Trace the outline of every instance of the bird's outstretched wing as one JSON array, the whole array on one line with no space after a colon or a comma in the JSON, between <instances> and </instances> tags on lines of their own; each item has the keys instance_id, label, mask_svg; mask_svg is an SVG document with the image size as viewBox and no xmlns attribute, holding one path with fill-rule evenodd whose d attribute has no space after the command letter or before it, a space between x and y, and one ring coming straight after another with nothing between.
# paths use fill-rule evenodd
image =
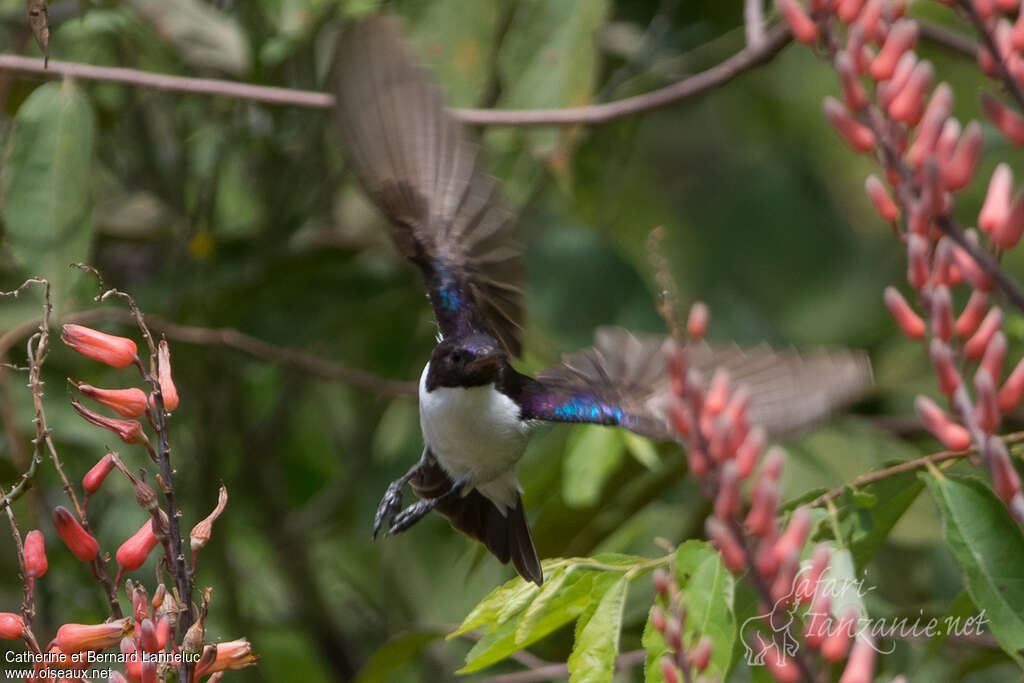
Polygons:
<instances>
[{"instance_id":1,"label":"bird's outstretched wing","mask_svg":"<svg viewBox=\"0 0 1024 683\"><path fill-rule=\"evenodd\" d=\"M352 23L340 34L328 86L335 96L334 122L346 142L347 157L373 203L386 215L392 226L392 236L400 251L420 268L442 336L486 332L499 341L506 350L517 356L521 353L522 271L520 252L511 214L500 205L497 181L483 170L479 146L468 138L461 125L445 110L440 90L416 63L401 36L400 22L395 18L373 17Z\"/></svg>"},{"instance_id":2,"label":"bird's outstretched wing","mask_svg":"<svg viewBox=\"0 0 1024 683\"><path fill-rule=\"evenodd\" d=\"M670 436L664 412L670 390L664 352L665 338L652 335L638 336L620 328L600 328L595 335L595 346L564 356L562 365L541 373L529 388L521 410L525 419L617 425L651 438L662 439ZM733 345L718 347L694 343L687 349L689 366L699 369L707 382L716 368L727 369L733 386L745 386L749 394L748 420L776 436L796 430L825 417L862 394L871 382L871 367L866 355L853 351L820 351L803 354L792 350L780 351L763 344L749 349Z\"/></svg>"}]
</instances>

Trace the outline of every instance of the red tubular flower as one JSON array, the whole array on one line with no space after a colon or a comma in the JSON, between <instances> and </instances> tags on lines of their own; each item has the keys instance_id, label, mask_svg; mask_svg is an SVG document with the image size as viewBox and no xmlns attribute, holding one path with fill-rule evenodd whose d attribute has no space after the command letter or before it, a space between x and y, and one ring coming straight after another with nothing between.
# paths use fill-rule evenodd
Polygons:
<instances>
[{"instance_id":1,"label":"red tubular flower","mask_svg":"<svg viewBox=\"0 0 1024 683\"><path fill-rule=\"evenodd\" d=\"M32 530L25 536L23 550L26 574L33 579L41 577L45 574L48 568L48 562L45 551L43 534L38 530Z\"/></svg>"},{"instance_id":2,"label":"red tubular flower","mask_svg":"<svg viewBox=\"0 0 1024 683\"><path fill-rule=\"evenodd\" d=\"M828 567L831 553L829 546L825 543L821 543L815 548L809 568L801 574L794 591L795 600L805 604L813 601L821 578Z\"/></svg>"},{"instance_id":3,"label":"red tubular flower","mask_svg":"<svg viewBox=\"0 0 1024 683\"><path fill-rule=\"evenodd\" d=\"M909 51L900 57L890 78L878 84L877 89L877 99L882 108L887 110L893 101L899 94L909 81L918 61L915 53Z\"/></svg>"},{"instance_id":4,"label":"red tubular flower","mask_svg":"<svg viewBox=\"0 0 1024 683\"><path fill-rule=\"evenodd\" d=\"M107 453L91 468L83 478L82 484L85 491L89 494L95 493L99 489L106 477L114 467L113 453Z\"/></svg>"},{"instance_id":5,"label":"red tubular flower","mask_svg":"<svg viewBox=\"0 0 1024 683\"><path fill-rule=\"evenodd\" d=\"M222 513L228 500L228 493L226 487L222 485L219 489L218 496L218 502L215 508L209 515L194 526L190 533L190 546L192 550L197 550L205 546L212 534L212 525Z\"/></svg>"},{"instance_id":6,"label":"red tubular flower","mask_svg":"<svg viewBox=\"0 0 1024 683\"><path fill-rule=\"evenodd\" d=\"M777 561L781 562L795 550L798 554L805 541L810 530L811 520L811 515L808 508L802 506L794 510L785 531L773 547L773 552Z\"/></svg>"},{"instance_id":7,"label":"red tubular flower","mask_svg":"<svg viewBox=\"0 0 1024 683\"><path fill-rule=\"evenodd\" d=\"M978 425L982 431L991 434L997 430L1001 417L998 408L994 383L990 374L982 368L974 376L974 382L977 393L977 402L974 413Z\"/></svg>"},{"instance_id":8,"label":"red tubular flower","mask_svg":"<svg viewBox=\"0 0 1024 683\"><path fill-rule=\"evenodd\" d=\"M998 497L1005 502L1009 503L1021 490L1021 484L1020 479L1012 463L1008 451L1000 438L992 438L986 446L993 483L993 488Z\"/></svg>"},{"instance_id":9,"label":"red tubular flower","mask_svg":"<svg viewBox=\"0 0 1024 683\"><path fill-rule=\"evenodd\" d=\"M722 466L719 484L719 489L714 502L714 514L721 520L729 520L739 515L740 511L740 494L739 485L740 481L735 464L731 459Z\"/></svg>"},{"instance_id":10,"label":"red tubular flower","mask_svg":"<svg viewBox=\"0 0 1024 683\"><path fill-rule=\"evenodd\" d=\"M18 614L7 612L0 612L0 639L14 640L21 639L23 634L24 626L23 618Z\"/></svg>"},{"instance_id":11,"label":"red tubular flower","mask_svg":"<svg viewBox=\"0 0 1024 683\"><path fill-rule=\"evenodd\" d=\"M690 654L690 663L699 671L704 671L709 665L712 652L712 641L709 636L704 635Z\"/></svg>"},{"instance_id":12,"label":"red tubular flower","mask_svg":"<svg viewBox=\"0 0 1024 683\"><path fill-rule=\"evenodd\" d=\"M805 625L803 634L805 642L812 648L820 648L832 627L832 619L830 611L831 605L831 599L827 591L817 590L814 595L811 606L805 619Z\"/></svg>"},{"instance_id":13,"label":"red tubular flower","mask_svg":"<svg viewBox=\"0 0 1024 683\"><path fill-rule=\"evenodd\" d=\"M1010 204L1013 182L1013 174L1008 164L1000 163L993 172L987 191L986 197L978 218L978 227L983 231L990 234L1008 220L1010 212Z\"/></svg>"},{"instance_id":14,"label":"red tubular flower","mask_svg":"<svg viewBox=\"0 0 1024 683\"><path fill-rule=\"evenodd\" d=\"M759 633L755 635L761 642L764 661L772 676L779 683L795 683L800 680L801 675L798 667L788 655L781 651L772 643L763 639Z\"/></svg>"},{"instance_id":15,"label":"red tubular flower","mask_svg":"<svg viewBox=\"0 0 1024 683\"><path fill-rule=\"evenodd\" d=\"M811 45L817 42L818 36L818 27L795 0L776 0L777 7L783 15L796 41L806 44Z\"/></svg>"},{"instance_id":16,"label":"red tubular flower","mask_svg":"<svg viewBox=\"0 0 1024 683\"><path fill-rule=\"evenodd\" d=\"M832 125L851 148L858 152L868 152L874 148L875 138L871 130L854 119L841 102L831 97L826 97L823 102L823 110Z\"/></svg>"},{"instance_id":17,"label":"red tubular flower","mask_svg":"<svg viewBox=\"0 0 1024 683\"><path fill-rule=\"evenodd\" d=\"M132 627L130 616L111 622L91 625L77 624L65 624L58 629L55 640L57 645L63 653L70 654L87 651L103 651L117 646L125 635L131 632Z\"/></svg>"},{"instance_id":18,"label":"red tubular flower","mask_svg":"<svg viewBox=\"0 0 1024 683\"><path fill-rule=\"evenodd\" d=\"M872 41L884 37L884 29L881 20L884 7L883 0L868 0L857 20L857 25L863 28L865 36L868 41Z\"/></svg>"},{"instance_id":19,"label":"red tubular flower","mask_svg":"<svg viewBox=\"0 0 1024 683\"><path fill-rule=\"evenodd\" d=\"M679 683L679 675L670 655L663 655L660 661L660 666L662 675L666 683Z\"/></svg>"},{"instance_id":20,"label":"red tubular flower","mask_svg":"<svg viewBox=\"0 0 1024 683\"><path fill-rule=\"evenodd\" d=\"M718 415L724 408L729 396L729 372L723 368L718 368L714 372L705 396L704 405L705 411L711 415Z\"/></svg>"},{"instance_id":21,"label":"red tubular flower","mask_svg":"<svg viewBox=\"0 0 1024 683\"><path fill-rule=\"evenodd\" d=\"M856 631L856 624L858 616L857 608L851 605L845 608L837 625L831 631L822 643L821 648L822 655L830 661L836 662L844 658L849 647L852 638Z\"/></svg>"},{"instance_id":22,"label":"red tubular flower","mask_svg":"<svg viewBox=\"0 0 1024 683\"><path fill-rule=\"evenodd\" d=\"M140 621L139 626L138 645L143 651L150 652L156 652L160 650L155 626L152 620L148 618L145 618Z\"/></svg>"},{"instance_id":23,"label":"red tubular flower","mask_svg":"<svg viewBox=\"0 0 1024 683\"><path fill-rule=\"evenodd\" d=\"M872 683L875 661L877 653L870 636L864 635L856 638L846 666L838 683Z\"/></svg>"},{"instance_id":24,"label":"red tubular flower","mask_svg":"<svg viewBox=\"0 0 1024 683\"><path fill-rule=\"evenodd\" d=\"M980 324L977 330L967 341L964 346L964 351L967 357L972 360L976 360L980 359L992 338L1001 327L1002 323L1002 314L1001 309L997 306L993 306Z\"/></svg>"},{"instance_id":25,"label":"red tubular flower","mask_svg":"<svg viewBox=\"0 0 1024 683\"><path fill-rule=\"evenodd\" d=\"M755 427L748 431L746 436L737 449L735 459L737 474L742 478L747 478L753 471L764 447L766 438L764 430L756 425Z\"/></svg>"},{"instance_id":26,"label":"red tubular flower","mask_svg":"<svg viewBox=\"0 0 1024 683\"><path fill-rule=\"evenodd\" d=\"M950 114L953 102L952 88L947 83L940 83L933 92L921 121L916 130L916 137L907 154L908 161L916 168L922 167L927 156L934 150L943 127Z\"/></svg>"},{"instance_id":27,"label":"red tubular flower","mask_svg":"<svg viewBox=\"0 0 1024 683\"><path fill-rule=\"evenodd\" d=\"M141 679L141 657L137 656L138 649L134 638L130 637L124 637L120 642L119 647L121 654L125 656L125 673L131 680L136 682Z\"/></svg>"},{"instance_id":28,"label":"red tubular flower","mask_svg":"<svg viewBox=\"0 0 1024 683\"><path fill-rule=\"evenodd\" d=\"M925 95L934 80L934 68L929 61L921 61L915 67L906 84L893 98L887 109L891 117L896 120L915 127L922 117L925 106Z\"/></svg>"},{"instance_id":29,"label":"red tubular flower","mask_svg":"<svg viewBox=\"0 0 1024 683\"><path fill-rule=\"evenodd\" d=\"M146 410L147 402L145 393L137 388L115 389L105 389L94 387L88 384L79 384L75 386L81 394L112 409L123 417L132 418L141 416Z\"/></svg>"},{"instance_id":30,"label":"red tubular flower","mask_svg":"<svg viewBox=\"0 0 1024 683\"><path fill-rule=\"evenodd\" d=\"M150 553L157 544L158 540L152 529L152 520L150 519L134 534L123 543L117 551L116 558L119 565L126 571L133 571L141 567Z\"/></svg>"},{"instance_id":31,"label":"red tubular flower","mask_svg":"<svg viewBox=\"0 0 1024 683\"><path fill-rule=\"evenodd\" d=\"M835 67L839 76L846 106L855 111L863 109L867 104L867 96L863 86L859 79L855 63L849 54L845 52L838 52L835 58Z\"/></svg>"},{"instance_id":32,"label":"red tubular flower","mask_svg":"<svg viewBox=\"0 0 1024 683\"><path fill-rule=\"evenodd\" d=\"M1024 118L1003 104L1000 100L987 94L981 94L981 108L984 114L999 131L1013 144L1019 146L1024 145ZM1024 27L1024 22L1018 20L1017 25ZM1024 29L1021 34L1024 38Z\"/></svg>"},{"instance_id":33,"label":"red tubular flower","mask_svg":"<svg viewBox=\"0 0 1024 683\"><path fill-rule=\"evenodd\" d=\"M715 517L707 517L705 524L705 529L708 537L718 549L727 568L733 571L737 571L744 566L745 560L744 552L727 527L724 522Z\"/></svg>"},{"instance_id":34,"label":"red tubular flower","mask_svg":"<svg viewBox=\"0 0 1024 683\"><path fill-rule=\"evenodd\" d=\"M171 413L179 406L179 396L172 378L169 346L166 340L161 340L158 349L158 378L165 409Z\"/></svg>"},{"instance_id":35,"label":"red tubular flower","mask_svg":"<svg viewBox=\"0 0 1024 683\"><path fill-rule=\"evenodd\" d=\"M936 370L940 391L947 396L951 396L961 384L961 378L956 366L952 351L948 344L939 339L933 339L930 346L930 355Z\"/></svg>"},{"instance_id":36,"label":"red tubular flower","mask_svg":"<svg viewBox=\"0 0 1024 683\"><path fill-rule=\"evenodd\" d=\"M752 535L762 539L771 536L775 530L775 515L779 497L777 484L773 480L765 478L757 482L752 493L752 504L744 523L747 531Z\"/></svg>"},{"instance_id":37,"label":"red tubular flower","mask_svg":"<svg viewBox=\"0 0 1024 683\"><path fill-rule=\"evenodd\" d=\"M1024 358L1022 358L1013 369L1001 388L997 396L998 406L1001 412L1008 413L1014 410L1024 395Z\"/></svg>"},{"instance_id":38,"label":"red tubular flower","mask_svg":"<svg viewBox=\"0 0 1024 683\"><path fill-rule=\"evenodd\" d=\"M948 288L944 285L936 286L932 294L931 306L932 310L931 320L932 334L943 341L949 341L952 336L954 323L952 309L952 299Z\"/></svg>"},{"instance_id":39,"label":"red tubular flower","mask_svg":"<svg viewBox=\"0 0 1024 683\"><path fill-rule=\"evenodd\" d=\"M166 614L160 616L156 624L156 633L158 650L163 650L166 646L169 640L170 632L170 621Z\"/></svg>"},{"instance_id":40,"label":"red tubular flower","mask_svg":"<svg viewBox=\"0 0 1024 683\"><path fill-rule=\"evenodd\" d=\"M975 289L987 292L992 290L993 286L993 282L990 276L982 269L971 255L966 250L956 244L953 249L953 258L957 270L970 285ZM964 233L969 238L973 233L969 230Z\"/></svg>"},{"instance_id":41,"label":"red tubular flower","mask_svg":"<svg viewBox=\"0 0 1024 683\"><path fill-rule=\"evenodd\" d=\"M995 385L1001 380L1003 368L1007 353L1008 346L1005 334L999 330L992 338L986 348L980 364L980 368L988 372L992 379Z\"/></svg>"},{"instance_id":42,"label":"red tubular flower","mask_svg":"<svg viewBox=\"0 0 1024 683\"><path fill-rule=\"evenodd\" d=\"M691 339L698 341L703 338L707 330L709 322L709 309L705 303L697 301L691 307L688 315L687 324L687 332Z\"/></svg>"},{"instance_id":43,"label":"red tubular flower","mask_svg":"<svg viewBox=\"0 0 1024 683\"><path fill-rule=\"evenodd\" d=\"M88 422L112 431L124 442L130 444L142 444L149 442L143 430L141 423L136 420L125 420L106 417L84 407L78 402L73 400L72 405L76 412Z\"/></svg>"},{"instance_id":44,"label":"red tubular flower","mask_svg":"<svg viewBox=\"0 0 1024 683\"><path fill-rule=\"evenodd\" d=\"M61 336L64 343L83 356L102 362L117 368L125 368L133 363L137 355L137 348L135 342L130 339L107 334L80 325L68 324L63 326Z\"/></svg>"},{"instance_id":45,"label":"red tubular flower","mask_svg":"<svg viewBox=\"0 0 1024 683\"><path fill-rule=\"evenodd\" d=\"M962 189L968 185L973 177L980 157L982 145L982 131L980 125L975 121L971 121L967 126L947 163L943 165L943 183L949 191L956 191Z\"/></svg>"},{"instance_id":46,"label":"red tubular flower","mask_svg":"<svg viewBox=\"0 0 1024 683\"><path fill-rule=\"evenodd\" d=\"M196 667L195 676L199 680L202 676L220 671L241 669L255 663L258 658L252 654L250 643L244 638L216 644L216 658L212 663L204 667L202 662Z\"/></svg>"},{"instance_id":47,"label":"red tubular flower","mask_svg":"<svg viewBox=\"0 0 1024 683\"><path fill-rule=\"evenodd\" d=\"M930 271L928 263L928 241L920 234L908 234L907 239L907 250L908 254L907 279L909 284L915 289L920 290L929 281Z\"/></svg>"},{"instance_id":48,"label":"red tubular flower","mask_svg":"<svg viewBox=\"0 0 1024 683\"><path fill-rule=\"evenodd\" d=\"M775 605L781 603L792 604L794 600L793 585L800 563L799 551L791 549L779 562L775 578L768 590Z\"/></svg>"},{"instance_id":49,"label":"red tubular flower","mask_svg":"<svg viewBox=\"0 0 1024 683\"><path fill-rule=\"evenodd\" d=\"M57 506L53 512L53 521L58 534L70 550L80 561L91 562L98 555L98 544L94 537L87 532L67 509L62 506Z\"/></svg>"},{"instance_id":50,"label":"red tubular flower","mask_svg":"<svg viewBox=\"0 0 1024 683\"><path fill-rule=\"evenodd\" d=\"M1024 192L1020 192L1012 202L1006 220L992 231L991 236L996 245L1002 249L1007 250L1014 248L1019 242L1024 231Z\"/></svg>"},{"instance_id":51,"label":"red tubular flower","mask_svg":"<svg viewBox=\"0 0 1024 683\"><path fill-rule=\"evenodd\" d=\"M988 294L982 290L976 289L972 293L964 309L957 319L955 326L955 333L962 338L968 337L974 334L981 322L987 309L988 303Z\"/></svg>"},{"instance_id":52,"label":"red tubular flower","mask_svg":"<svg viewBox=\"0 0 1024 683\"><path fill-rule=\"evenodd\" d=\"M925 323L912 309L900 292L892 286L886 288L884 295L885 304L903 333L910 339L922 339L925 333Z\"/></svg>"},{"instance_id":53,"label":"red tubular flower","mask_svg":"<svg viewBox=\"0 0 1024 683\"><path fill-rule=\"evenodd\" d=\"M955 451L962 451L970 447L970 437L966 429L949 418L940 407L930 399L924 396L918 396L914 403L916 411L928 430L949 449Z\"/></svg>"},{"instance_id":54,"label":"red tubular flower","mask_svg":"<svg viewBox=\"0 0 1024 683\"><path fill-rule=\"evenodd\" d=\"M899 219L900 214L900 210L889 194L880 180L875 175L869 175L865 182L865 189L881 218L888 223Z\"/></svg>"},{"instance_id":55,"label":"red tubular flower","mask_svg":"<svg viewBox=\"0 0 1024 683\"><path fill-rule=\"evenodd\" d=\"M907 52L913 48L918 36L918 28L916 22L906 19L901 19L892 25L881 50L870 66L869 73L872 78L877 81L883 81L891 78L895 70L898 60Z\"/></svg>"}]
</instances>

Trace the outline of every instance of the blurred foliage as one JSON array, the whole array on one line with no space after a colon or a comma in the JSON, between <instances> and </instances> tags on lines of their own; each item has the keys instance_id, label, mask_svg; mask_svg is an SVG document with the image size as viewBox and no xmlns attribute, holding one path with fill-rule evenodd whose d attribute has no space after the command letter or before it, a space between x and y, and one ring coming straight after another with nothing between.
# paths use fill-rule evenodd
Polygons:
<instances>
[{"instance_id":1,"label":"blurred foliage","mask_svg":"<svg viewBox=\"0 0 1024 683\"><path fill-rule=\"evenodd\" d=\"M588 342L596 325L621 324L644 332L661 330L643 242L652 227L666 226L666 252L685 301L701 298L712 307L712 338L799 346L847 345L870 351L878 388L854 414L791 441L783 485L786 500L835 486L871 469L937 448L917 432L897 437L876 416L909 417L914 393L935 391L923 353L897 335L880 299L885 285L902 279L903 251L861 191L871 161L850 154L820 116L820 98L836 89L835 76L806 49L788 49L772 62L701 99L590 129L490 129L480 135L521 223L529 274L526 370L535 371ZM382 223L346 171L323 112L94 82L52 83L0 73L0 144L4 151L2 284L6 290L34 273L60 281L59 312L94 308L95 281L63 266L84 259L100 268L109 284L132 291L144 311L181 324L229 328L394 379L417 378L436 335L416 272L398 259ZM278 367L231 350L171 341L181 404L172 421L172 443L186 528L213 508L222 481L232 498L201 558L198 583L215 587L207 634L215 640L247 636L264 658L259 666L230 676L238 681L445 681L494 636L441 638L511 573L434 515L401 536L371 544L370 525L379 494L420 455L416 405ZM573 106L638 94L709 67L743 47L740 2L654 0L397 0L386 7L406 17L415 46L459 106L540 107ZM319 89L341 20L376 7L374 0L150 1L80 3L62 0L51 5L51 58L304 89ZM655 536L677 543L700 536L708 509L676 448L651 446L608 431L555 427L536 436L519 469L539 551L543 558L619 553L658 558ZM851 565L879 589L866 598L872 615L975 613L965 589L987 591L988 567L959 573L973 530L945 527L963 541L946 547L939 512L915 474L836 500L840 533L853 540ZM50 467L15 509L25 528L43 528L51 551L51 571L39 585L40 633L70 619L87 622L103 618L103 597L85 571L59 547L47 511L63 497ZM46 407L68 475L77 481L102 454L110 439L73 416L63 378L119 387L125 380L56 346L48 363ZM943 678L1006 680L1017 668L996 647L954 648L900 641L885 665ZM0 389L0 481L12 481L23 468L31 431L31 403L18 375L6 371ZM591 608L622 627L621 650L639 649L653 593L648 580L627 586L611 571ZM113 477L89 507L102 547L111 551L144 520L125 481ZM969 60L925 47L958 93L956 115L977 117L976 90L989 87ZM1021 161L1002 139L987 128L985 166L959 202L965 221L977 210L995 160ZM22 0L0 0L0 49L39 54L24 25ZM539 658L565 662L573 645L572 616L549 621L551 634L530 648ZM7 533L0 535L0 608L20 602L15 556ZM38 315L39 301L27 295L0 307L2 331ZM965 505L981 494L968 480L926 481L947 494L942 505ZM578 637L603 643L609 624L579 619ZM690 581L717 571L697 546L684 545L699 568ZM1024 322L1011 315L1012 355L1024 352ZM953 16L935 3L915 3L915 11L942 22ZM656 16L669 27L646 46L644 33ZM735 621L757 607L737 589ZM715 654L716 671L734 666L741 681L752 672ZM524 602L513 625L540 619ZM1024 273L1021 250L1005 261L1011 272ZM146 467L143 453L121 449L133 467ZM1019 612L1004 625L1020 638ZM483 675L520 668L505 661ZM152 577L153 559L136 574ZM18 343L9 360L24 360Z\"/></svg>"}]
</instances>

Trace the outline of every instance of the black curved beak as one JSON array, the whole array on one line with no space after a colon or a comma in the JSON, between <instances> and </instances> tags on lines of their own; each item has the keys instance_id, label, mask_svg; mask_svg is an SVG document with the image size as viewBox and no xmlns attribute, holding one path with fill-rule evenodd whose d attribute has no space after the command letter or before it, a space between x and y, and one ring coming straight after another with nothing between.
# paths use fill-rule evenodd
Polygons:
<instances>
[{"instance_id":1,"label":"black curved beak","mask_svg":"<svg viewBox=\"0 0 1024 683\"><path fill-rule=\"evenodd\" d=\"M476 353L476 357L466 365L467 370L475 371L488 368L496 367L508 360L508 354L504 350L497 348L483 349Z\"/></svg>"}]
</instances>

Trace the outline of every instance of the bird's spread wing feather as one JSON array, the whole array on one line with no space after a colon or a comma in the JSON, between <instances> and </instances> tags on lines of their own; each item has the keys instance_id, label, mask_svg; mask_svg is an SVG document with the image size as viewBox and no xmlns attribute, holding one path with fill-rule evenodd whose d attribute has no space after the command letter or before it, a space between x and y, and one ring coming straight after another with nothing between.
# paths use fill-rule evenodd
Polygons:
<instances>
[{"instance_id":1,"label":"bird's spread wing feather","mask_svg":"<svg viewBox=\"0 0 1024 683\"><path fill-rule=\"evenodd\" d=\"M518 356L521 350L522 291L521 254L511 214L501 206L497 181L482 169L480 149L444 108L441 92L414 60L400 34L400 22L394 18L376 17L351 23L340 35L329 85L335 96L334 121L346 143L348 159L372 201L390 220L393 238L400 251L421 269L442 336L486 332L499 341L506 350Z\"/></svg>"},{"instance_id":2,"label":"bird's spread wing feather","mask_svg":"<svg viewBox=\"0 0 1024 683\"><path fill-rule=\"evenodd\" d=\"M662 439L670 436L664 412L670 390L664 352L666 338L652 335L639 336L619 328L600 328L595 335L595 346L564 356L562 365L540 374L523 402L524 419L618 425L652 438ZM796 430L825 417L862 394L871 382L870 363L864 354L846 350L799 353L793 350L776 351L765 344L746 349L733 345L716 347L701 343L688 347L688 362L709 380L716 367L728 370L733 387L745 386L749 394L748 420L776 436Z\"/></svg>"}]
</instances>

